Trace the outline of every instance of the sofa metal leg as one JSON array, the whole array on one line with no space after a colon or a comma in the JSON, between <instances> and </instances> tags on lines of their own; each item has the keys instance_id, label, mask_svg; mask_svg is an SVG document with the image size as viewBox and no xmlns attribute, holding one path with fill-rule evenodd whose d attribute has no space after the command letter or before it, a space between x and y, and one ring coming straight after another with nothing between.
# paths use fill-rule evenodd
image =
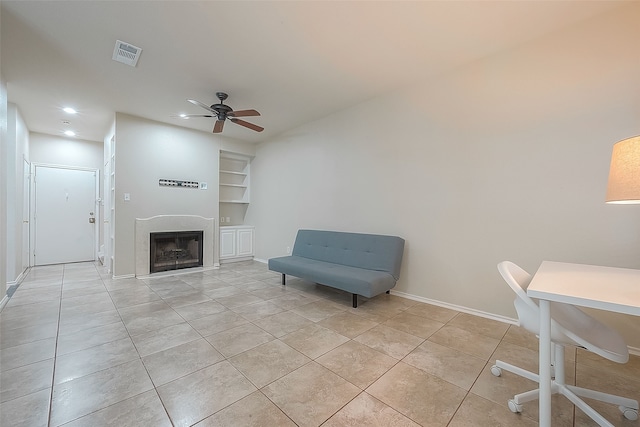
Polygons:
<instances>
[{"instance_id":1,"label":"sofa metal leg","mask_svg":"<svg viewBox=\"0 0 640 427\"><path fill-rule=\"evenodd\" d=\"M355 294L352 294L352 306L353 308L357 308L357 304L358 302L357 298L357 294L353 293Z\"/></svg>"},{"instance_id":2,"label":"sofa metal leg","mask_svg":"<svg viewBox=\"0 0 640 427\"><path fill-rule=\"evenodd\" d=\"M390 294L390 290L388 290L387 289L386 294Z\"/></svg>"},{"instance_id":3,"label":"sofa metal leg","mask_svg":"<svg viewBox=\"0 0 640 427\"><path fill-rule=\"evenodd\" d=\"M286 285L286 276L283 272L282 277L281 283L283 287L284 286Z\"/></svg>"}]
</instances>

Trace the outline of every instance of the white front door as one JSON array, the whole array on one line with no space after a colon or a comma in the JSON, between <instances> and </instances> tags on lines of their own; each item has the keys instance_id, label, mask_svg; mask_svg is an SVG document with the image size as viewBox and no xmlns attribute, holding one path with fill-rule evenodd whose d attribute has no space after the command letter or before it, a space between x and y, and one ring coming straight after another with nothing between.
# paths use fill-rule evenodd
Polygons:
<instances>
[{"instance_id":1,"label":"white front door","mask_svg":"<svg viewBox=\"0 0 640 427\"><path fill-rule=\"evenodd\" d=\"M35 234L34 265L41 265L88 261L95 260L96 179L97 175L95 170L85 170L44 166L36 166L34 179L35 195Z\"/></svg>"}]
</instances>

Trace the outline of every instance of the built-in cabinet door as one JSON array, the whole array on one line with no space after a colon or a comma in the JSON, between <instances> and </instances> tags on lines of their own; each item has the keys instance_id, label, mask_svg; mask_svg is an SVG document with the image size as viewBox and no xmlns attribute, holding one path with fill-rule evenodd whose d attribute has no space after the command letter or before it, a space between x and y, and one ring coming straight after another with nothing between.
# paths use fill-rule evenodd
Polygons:
<instances>
[{"instance_id":1,"label":"built-in cabinet door","mask_svg":"<svg viewBox=\"0 0 640 427\"><path fill-rule=\"evenodd\" d=\"M253 247L254 233L254 229L237 229L237 256L241 257L244 256L252 256L254 253Z\"/></svg>"},{"instance_id":2,"label":"built-in cabinet door","mask_svg":"<svg viewBox=\"0 0 640 427\"><path fill-rule=\"evenodd\" d=\"M221 228L220 231L220 258L235 257L236 255L236 234L237 234L235 229L225 230Z\"/></svg>"}]
</instances>

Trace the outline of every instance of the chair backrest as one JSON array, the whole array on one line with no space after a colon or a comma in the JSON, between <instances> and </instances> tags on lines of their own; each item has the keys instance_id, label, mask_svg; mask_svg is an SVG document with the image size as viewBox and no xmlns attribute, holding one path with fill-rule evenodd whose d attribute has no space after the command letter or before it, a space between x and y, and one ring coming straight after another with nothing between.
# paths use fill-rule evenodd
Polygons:
<instances>
[{"instance_id":1,"label":"chair backrest","mask_svg":"<svg viewBox=\"0 0 640 427\"><path fill-rule=\"evenodd\" d=\"M526 291L532 278L530 274L520 267L512 262L508 261L504 261L498 264L498 269L502 277L515 293L516 297L514 301L514 305L518 315L519 325L529 331L537 335L539 334L539 308L536 302L527 295Z\"/></svg>"},{"instance_id":2,"label":"chair backrest","mask_svg":"<svg viewBox=\"0 0 640 427\"><path fill-rule=\"evenodd\" d=\"M556 344L582 347L607 359L620 363L626 363L629 357L628 348L624 340L619 333L600 322L573 305L551 302L551 340ZM516 294L514 303L518 316L520 326L539 336L539 328L540 314L537 302L528 296L526 292L532 277L529 273L510 261L504 261L498 264L498 269L501 275Z\"/></svg>"}]
</instances>

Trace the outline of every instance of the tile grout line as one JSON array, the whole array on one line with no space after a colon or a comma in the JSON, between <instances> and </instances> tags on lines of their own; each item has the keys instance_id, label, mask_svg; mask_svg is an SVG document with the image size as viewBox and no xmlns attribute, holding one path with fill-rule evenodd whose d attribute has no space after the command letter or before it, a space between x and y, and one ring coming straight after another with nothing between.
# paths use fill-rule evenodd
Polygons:
<instances>
[{"instance_id":1,"label":"tile grout line","mask_svg":"<svg viewBox=\"0 0 640 427\"><path fill-rule=\"evenodd\" d=\"M168 419L172 426L175 426L174 420L173 420L162 397L158 391L158 387L151 376L147 367L143 360L143 358L138 349L129 330L123 320L123 325L124 325L135 349L138 354L140 361L151 382L153 389L157 396ZM159 297L161 301L168 305L177 315L183 319L185 323L189 324L187 320L182 316L159 295L152 288L149 283L145 282L145 286L149 288L149 290ZM201 339L205 339L204 338L197 329L196 331L201 337ZM120 315L120 312L116 306L116 309ZM201 420L195 423L200 422Z\"/></svg>"},{"instance_id":2,"label":"tile grout line","mask_svg":"<svg viewBox=\"0 0 640 427\"><path fill-rule=\"evenodd\" d=\"M154 390L158 396L158 397L169 420L172 424L173 425L175 425L162 398L158 392L157 388L158 388L153 380L150 375L146 366L142 360L142 356L138 353L140 357L140 359L146 371L150 378L152 383L154 386ZM223 354L211 343L206 340L206 337L201 334L197 329L196 332L200 335L201 339L203 339L209 343L209 345L217 351L222 355L224 359L222 361L226 361L230 363L228 360L230 358ZM213 414L211 414L201 420L195 421L194 425L201 422L210 417L230 406L236 403L244 398L244 397L241 398L231 403ZM165 300L165 299L160 296L159 296L161 300L162 301L170 307L176 314L182 318L184 322L190 325L189 321L182 316L174 307L168 304ZM255 386L255 384L240 371L237 371L242 375L252 384L253 384L257 391L258 391L262 394L268 399L268 397L262 393L260 389L259 388ZM209 365L198 370L194 372L197 372L207 368L213 365ZM151 291L155 293L148 283L147 284L147 285ZM193 288L193 287L190 283L184 282L185 283L189 286ZM231 310L230 309L222 304L227 310ZM212 298L211 301L216 301L215 298ZM179 378L184 378L182 377L186 376L191 374L187 374ZM284 415L288 417L288 415L287 414L283 412ZM249 321L247 321L251 324L253 324L253 322ZM220 361L213 364L214 365L220 362L222 362ZM278 408L282 413L282 411L278 406ZM255 326L259 328L259 326L255 325L253 326ZM275 340L278 337L274 337ZM129 333L130 337L132 336ZM134 345L135 347L135 343L134 341ZM268 331L264 331L267 332L268 334ZM137 351L137 346L136 349Z\"/></svg>"},{"instance_id":3,"label":"tile grout line","mask_svg":"<svg viewBox=\"0 0 640 427\"><path fill-rule=\"evenodd\" d=\"M466 392L465 396L458 407L457 407L447 425L449 426L462 406L464 402L469 396L471 394L477 396L473 393L471 391L480 378L480 377L485 369L489 364L493 363L495 356L494 356L498 348L502 342L507 333L509 329L508 327L507 329L487 360L482 370L479 372L474 381ZM482 396L478 396L482 399L488 400L490 403L491 401Z\"/></svg>"},{"instance_id":4,"label":"tile grout line","mask_svg":"<svg viewBox=\"0 0 640 427\"><path fill-rule=\"evenodd\" d=\"M64 278L66 267L66 265L63 265L62 276L61 280L60 293L60 300L58 310L58 315L56 335L56 339L54 347L53 364L51 384L50 394L49 399L49 408L48 413L47 426L51 427L51 421L53 405L53 397L55 382L56 367L58 348L58 343L60 332L60 326L62 310L62 305L64 282Z\"/></svg>"},{"instance_id":5,"label":"tile grout line","mask_svg":"<svg viewBox=\"0 0 640 427\"><path fill-rule=\"evenodd\" d=\"M246 378L251 384L253 384L257 391L259 392L274 404L277 409L281 412L295 424L297 425L293 419L292 419L274 402L262 391L262 388L266 387L267 385L261 388L258 388L245 374L240 371L238 372ZM275 336L274 336L270 332L265 330L258 325L257 326L254 322L256 321L251 321L247 319L248 323L256 327L273 336L275 340L279 340L281 339ZM234 404L243 399L245 397L243 397L232 403L231 403L223 408L216 412L217 413ZM309 364L314 362L317 363L316 359L309 358L310 360L302 366L305 366ZM188 323L189 322L174 309L176 308L171 307L179 316L183 318L184 321ZM230 357L225 356L223 355L225 361L229 362ZM216 414L215 413L206 417L202 420L197 421L202 422L203 420L212 416ZM354 399L364 391L365 390L360 390L360 393L357 394L354 398ZM164 404L165 403L163 401L162 403L166 413L167 410ZM249 351L252 349L248 349L238 354L241 354L245 352ZM212 345L214 344L209 343L212 347L218 351L215 346ZM229 283L225 281L228 285L235 286L234 284ZM203 339L207 339L197 331L195 332L198 332ZM229 310L234 311L230 308L225 306L226 309ZM347 405L352 399L350 401L346 403L343 407ZM323 421L323 424L327 421L330 417L327 420ZM336 412L343 408L342 407L337 410ZM295 351L297 351L298 350L291 348ZM252 303L248 304L246 305L252 305ZM273 381L272 382L278 381L277 380L277 379ZM216 301L214 297L213 301ZM285 310L285 312L287 311L291 311L289 310ZM331 416L335 415L336 414L332 414ZM170 415L168 413L167 411L167 415ZM169 416L170 421L171 417ZM156 391L157 393L157 389L156 387ZM316 323L317 325L317 322L313 322ZM321 357L321 354L320 356L317 357ZM224 281L224 279L221 280ZM286 342L285 345L287 345ZM244 276L247 277L249 276ZM146 370L146 365L145 368ZM206 368L201 368L204 369ZM155 387L155 382L154 385Z\"/></svg>"},{"instance_id":6,"label":"tile grout line","mask_svg":"<svg viewBox=\"0 0 640 427\"><path fill-rule=\"evenodd\" d=\"M137 354L141 364L145 371L153 387L154 392L158 398L167 417L167 418L173 427L175 425L167 409L163 400L158 392L157 387L150 374L147 367L144 363L143 358L134 340L121 315L120 310L113 299L111 292L105 285L105 289L118 315ZM81 418L115 405L121 402L120 401L94 411L89 414L86 414L80 417ZM143 281L145 287L149 288L150 291L157 295L149 285L147 282ZM148 390L131 397L129 399L140 395L152 390ZM104 286L104 280L101 275L101 279ZM161 296L159 300L163 301Z\"/></svg>"},{"instance_id":7,"label":"tile grout line","mask_svg":"<svg viewBox=\"0 0 640 427\"><path fill-rule=\"evenodd\" d=\"M53 392L53 388L55 385L55 371L56 363L58 355L58 343L60 327L60 322L62 311L61 307L62 303L64 287L64 273L66 269L66 264L63 264L63 275L61 287L61 291L60 304L58 318L58 328L56 336L56 340L54 358L54 363L52 384L51 391L49 410L49 417L48 426L51 427L51 419ZM92 412L83 415L78 418L65 422L65 424L71 422L99 411L99 410L104 409L103 407ZM104 287L104 280L97 269L94 262L93 265ZM108 407L120 402L115 403L106 407ZM119 311L117 315L120 315ZM110 299L112 297L109 295Z\"/></svg>"},{"instance_id":8,"label":"tile grout line","mask_svg":"<svg viewBox=\"0 0 640 427\"><path fill-rule=\"evenodd\" d=\"M517 346L521 346L525 348L529 348L519 343L519 340L514 341L510 338L508 341L504 341L509 334L509 328L507 328L498 341L498 345L493 350L491 354L488 358L484 358L485 362L483 369L478 376L476 376L474 380L469 389L465 391L464 397L459 405L454 410L446 425L452 425L453 420L455 419L457 415L464 414L463 406L465 405L465 401L473 394L475 396L487 401L491 403L496 403L490 399L477 394L470 390L481 380L482 371L486 370L487 366L491 364L495 358L499 347L501 343L507 342ZM53 376L51 388L49 391L49 409L48 413L49 417L49 425L52 425L52 421L51 419L52 415L53 387L55 386L54 382L55 378L55 372L56 364L58 356L58 350L60 334L61 326L61 308L63 304L62 298L62 294L64 294L65 282L64 278L71 274L71 276L69 276L69 280L72 280L72 284L76 284L72 279L76 276L73 273L72 269L64 269L63 272L63 280L61 286L61 294L58 306L57 321L57 325L55 339L56 337L55 346L54 357ZM323 425L328 422L331 418L341 411L355 399L360 396L364 393L367 393L367 387L358 392L355 397L344 403L344 405L335 412L329 416L326 420L322 421L319 425ZM421 343L418 346L418 347L428 341L437 332L447 325L448 325L458 316L454 316L454 317L444 322L442 327L435 331L427 338L423 338ZM246 319L248 324L251 324L257 328L269 334L273 335L267 330L262 327L256 323L263 317L256 319L252 320ZM293 422L293 419L283 411L283 410L264 394L263 389L256 387L257 391L260 391L262 396L266 397L270 401L289 419ZM172 311L176 313L182 320L188 324L191 322L187 320L177 311L180 308L175 308L170 305ZM385 373L392 369L405 359L406 355L404 357L396 360L395 364L391 367L385 371ZM162 399L161 401L165 415L168 417L169 422L173 424ZM466 354L477 357L479 357L474 354L470 354L466 352L444 344L439 344L454 350L461 351ZM402 415L415 422L414 420L398 410L391 405L387 405L392 409ZM324 300L331 302L335 301L331 298L332 294L328 296L322 296L318 298ZM573 364L574 377L577 377L577 356L574 365ZM575 418L576 412L574 407L572 418L572 425L576 425L577 420ZM199 330L195 329L196 332L200 338L206 338ZM186 282L185 283L189 286L197 290L196 285ZM314 358L310 360L319 363L316 359L322 357L325 353ZM170 299L170 297L166 297L164 298L160 297L160 300L167 304L168 304L165 298ZM253 280L250 275L245 274L245 278L249 280ZM331 330L333 330L330 326L319 325L324 328ZM401 312L406 312L410 307L401 308ZM237 287L238 283L227 283L228 285ZM246 375L241 372L242 375L251 383L253 383ZM146 286L150 291L155 293L151 287L147 283ZM148 376L150 377L149 372L143 361L143 366L144 366ZM349 382L348 380L338 373L334 372L338 376ZM291 312L291 308L283 310L283 313ZM225 408L221 408L218 412L224 409L229 406L233 405L236 402L229 404ZM383 325L387 322L382 321L377 323L379 325ZM157 395L157 387L152 382L154 389ZM274 336L276 340L281 340L282 337ZM127 334L131 340L132 338L127 328ZM311 321L318 326L319 322L320 321ZM260 289L257 290L247 291L249 293L256 292ZM141 361L142 357L138 351L138 357ZM229 360L230 357L225 356L223 360ZM461 326L451 325L452 326L464 329ZM348 337L350 341L354 341L354 338ZM216 299L210 297L211 301L216 301ZM345 310L342 312L346 313L350 312L349 310ZM409 332L405 332L411 335L418 336ZM214 349L216 348L213 344L209 343ZM425 317L429 319L431 318L427 316L418 316L421 317ZM107 291L111 297L111 293L107 288ZM234 311L227 307L225 306L227 310ZM263 281L260 279L254 279L257 281ZM234 280L235 282L235 278L231 277L229 278ZM340 334L337 330L333 332ZM138 350L134 342L134 347ZM222 282L226 282L225 280L221 279ZM116 308L119 314L119 309L116 307ZM250 351L250 349L244 351L242 352ZM333 372L329 367L329 371ZM480 333L481 336L485 334ZM499 406L503 406L502 405L498 403ZM104 280L102 280L102 281L104 285ZM269 302L269 299L265 300ZM252 305L251 303L246 305ZM394 329L392 326L388 326ZM299 351L294 348L292 349ZM451 384L455 385L456 384L450 383ZM113 299L110 300L113 302ZM379 351L374 349L372 350ZM443 381L450 382L445 380ZM208 415L210 416L214 414Z\"/></svg>"}]
</instances>

